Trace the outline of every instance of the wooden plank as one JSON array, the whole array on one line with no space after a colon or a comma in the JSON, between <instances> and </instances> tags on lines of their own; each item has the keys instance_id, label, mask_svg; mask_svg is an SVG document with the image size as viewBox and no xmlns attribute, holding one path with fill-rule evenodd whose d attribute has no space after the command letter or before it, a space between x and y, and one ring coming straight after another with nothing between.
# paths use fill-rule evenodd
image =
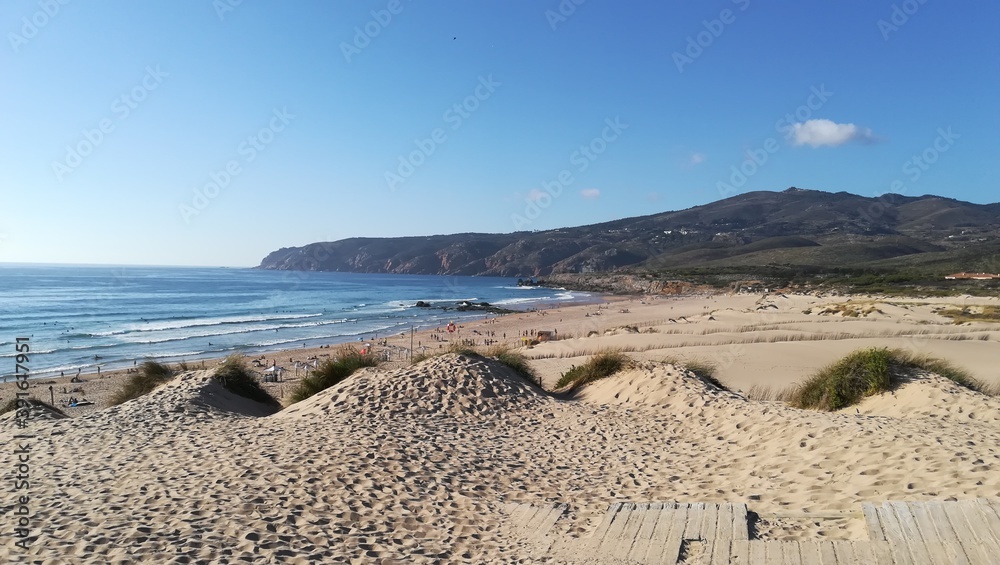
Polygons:
<instances>
[{"instance_id":1,"label":"wooden plank","mask_svg":"<svg viewBox=\"0 0 1000 565\"><path fill-rule=\"evenodd\" d=\"M878 519L887 540L893 549L894 559L901 565L915 565L913 557L909 551L909 546L896 516L889 503L884 503L881 507L876 508Z\"/></svg>"},{"instance_id":2,"label":"wooden plank","mask_svg":"<svg viewBox=\"0 0 1000 565\"><path fill-rule=\"evenodd\" d=\"M868 542L872 550L873 558L874 558L873 563L877 565L894 565L896 562L893 557L893 553L891 545L886 541L877 541L875 542Z\"/></svg>"},{"instance_id":3,"label":"wooden plank","mask_svg":"<svg viewBox=\"0 0 1000 565\"><path fill-rule=\"evenodd\" d=\"M683 539L691 540L700 539L701 529L701 525L705 507L704 503L692 503L688 509L687 526L682 536Z\"/></svg>"},{"instance_id":4,"label":"wooden plank","mask_svg":"<svg viewBox=\"0 0 1000 565\"><path fill-rule=\"evenodd\" d=\"M979 499L967 501L967 506L976 510L982 518L989 537L996 545L1000 545L1000 515L997 514L986 499L981 498Z\"/></svg>"},{"instance_id":5,"label":"wooden plank","mask_svg":"<svg viewBox=\"0 0 1000 565\"><path fill-rule=\"evenodd\" d=\"M871 541L851 541L851 546L853 550L855 559L857 563L871 564L875 564L875 557L873 553Z\"/></svg>"},{"instance_id":6,"label":"wooden plank","mask_svg":"<svg viewBox=\"0 0 1000 565\"><path fill-rule=\"evenodd\" d=\"M543 509L532 505L527 507L526 510L521 514L518 523L516 527L523 531L529 531L528 526L533 518L534 518L541 512L547 512L547 508Z\"/></svg>"},{"instance_id":7,"label":"wooden plank","mask_svg":"<svg viewBox=\"0 0 1000 565\"><path fill-rule=\"evenodd\" d=\"M799 548L802 565L822 565L818 541L801 541L799 544Z\"/></svg>"},{"instance_id":8,"label":"wooden plank","mask_svg":"<svg viewBox=\"0 0 1000 565\"><path fill-rule=\"evenodd\" d=\"M638 504L630 513L624 529L620 533L616 542L611 552L612 556L617 559L625 559L630 552L632 547L635 543L638 532L646 516L649 512L649 504Z\"/></svg>"},{"instance_id":9,"label":"wooden plank","mask_svg":"<svg viewBox=\"0 0 1000 565\"><path fill-rule=\"evenodd\" d=\"M927 505L923 503L913 503L909 505L910 510L922 537L926 544L944 542L935 526Z\"/></svg>"},{"instance_id":10,"label":"wooden plank","mask_svg":"<svg viewBox=\"0 0 1000 565\"><path fill-rule=\"evenodd\" d=\"M650 545L652 536L659 518L663 515L662 511L663 507L663 503L652 503L646 511L641 526L638 531L631 549L628 555L629 561L644 561Z\"/></svg>"},{"instance_id":11,"label":"wooden plank","mask_svg":"<svg viewBox=\"0 0 1000 565\"><path fill-rule=\"evenodd\" d=\"M541 524L544 522L555 507L555 505L547 505L538 508L534 515L528 521L524 522L527 532L529 536L534 536L536 535Z\"/></svg>"},{"instance_id":12,"label":"wooden plank","mask_svg":"<svg viewBox=\"0 0 1000 565\"><path fill-rule=\"evenodd\" d=\"M635 508L635 504L631 503L623 503L622 507L616 515L614 521L609 528L602 543L609 541L620 539L621 535L625 528Z\"/></svg>"},{"instance_id":13,"label":"wooden plank","mask_svg":"<svg viewBox=\"0 0 1000 565\"><path fill-rule=\"evenodd\" d=\"M949 556L956 565L970 565L969 560L959 541L958 535L954 529L944 509L944 503L940 501L930 501L924 505L940 537L943 541L943 545L948 552Z\"/></svg>"},{"instance_id":14,"label":"wooden plank","mask_svg":"<svg viewBox=\"0 0 1000 565\"><path fill-rule=\"evenodd\" d=\"M733 539L733 504L720 504L714 541L711 554L711 563L721 565L725 565L729 562L731 553L731 547Z\"/></svg>"},{"instance_id":15,"label":"wooden plank","mask_svg":"<svg viewBox=\"0 0 1000 565\"><path fill-rule=\"evenodd\" d=\"M934 563L940 563L943 565L951 565L955 564L955 556L949 554L944 543L947 540L942 539L931 515L928 505L924 503L911 503L909 507L919 529L928 553L928 558Z\"/></svg>"},{"instance_id":16,"label":"wooden plank","mask_svg":"<svg viewBox=\"0 0 1000 565\"><path fill-rule=\"evenodd\" d=\"M838 563L844 564L865 563L856 558L852 542L850 541L834 541L833 544L835 554Z\"/></svg>"},{"instance_id":17,"label":"wooden plank","mask_svg":"<svg viewBox=\"0 0 1000 565\"><path fill-rule=\"evenodd\" d=\"M956 534L956 539L961 546L967 556L970 563L974 565L985 564L991 564L990 555L984 547L978 542L976 534L968 522L966 517L959 506L952 502L942 504L942 507L948 519Z\"/></svg>"},{"instance_id":18,"label":"wooden plank","mask_svg":"<svg viewBox=\"0 0 1000 565\"><path fill-rule=\"evenodd\" d=\"M833 541L824 541L819 544L821 563L824 565L837 565L837 557Z\"/></svg>"},{"instance_id":19,"label":"wooden plank","mask_svg":"<svg viewBox=\"0 0 1000 565\"><path fill-rule=\"evenodd\" d=\"M781 562L786 565L802 565L799 542L793 541L781 542L783 558Z\"/></svg>"},{"instance_id":20,"label":"wooden plank","mask_svg":"<svg viewBox=\"0 0 1000 565\"><path fill-rule=\"evenodd\" d=\"M773 564L776 565L782 565L784 562L783 550L784 550L783 546L784 542L773 541L765 543L765 559L767 560L760 562L769 565Z\"/></svg>"},{"instance_id":21,"label":"wooden plank","mask_svg":"<svg viewBox=\"0 0 1000 565\"><path fill-rule=\"evenodd\" d=\"M517 505L511 513L509 518L512 528L519 529L523 526L523 518L525 514L533 509L532 505L516 503Z\"/></svg>"},{"instance_id":22,"label":"wooden plank","mask_svg":"<svg viewBox=\"0 0 1000 565\"><path fill-rule=\"evenodd\" d=\"M552 509L544 521L539 524L536 536L542 537L547 536L552 528L558 520L568 508L568 504L560 504L552 507Z\"/></svg>"},{"instance_id":23,"label":"wooden plank","mask_svg":"<svg viewBox=\"0 0 1000 565\"><path fill-rule=\"evenodd\" d=\"M612 503L608 508L603 519L587 545L588 550L593 551L597 550L610 527L613 523L622 507L624 503Z\"/></svg>"},{"instance_id":24,"label":"wooden plank","mask_svg":"<svg viewBox=\"0 0 1000 565\"><path fill-rule=\"evenodd\" d=\"M766 544L772 543L758 540L753 540L749 542L749 550L750 554L749 563L755 565L766 564Z\"/></svg>"},{"instance_id":25,"label":"wooden plank","mask_svg":"<svg viewBox=\"0 0 1000 565\"><path fill-rule=\"evenodd\" d=\"M709 558L713 555L715 536L717 527L719 510L719 505L710 503L705 505L705 509L702 518L702 523L699 538L705 541L705 555Z\"/></svg>"},{"instance_id":26,"label":"wooden plank","mask_svg":"<svg viewBox=\"0 0 1000 565\"><path fill-rule=\"evenodd\" d=\"M750 565L750 540L733 540L731 545L730 562L734 565Z\"/></svg>"},{"instance_id":27,"label":"wooden plank","mask_svg":"<svg viewBox=\"0 0 1000 565\"><path fill-rule=\"evenodd\" d=\"M688 504L678 505L671 519L671 526L669 536L662 553L660 562L674 564L679 558L679 554L689 522L691 521L691 510L693 505Z\"/></svg>"},{"instance_id":28,"label":"wooden plank","mask_svg":"<svg viewBox=\"0 0 1000 565\"><path fill-rule=\"evenodd\" d=\"M733 504L733 540L748 540L749 538L748 511L745 503Z\"/></svg>"},{"instance_id":29,"label":"wooden plank","mask_svg":"<svg viewBox=\"0 0 1000 565\"><path fill-rule=\"evenodd\" d=\"M906 542L915 561L926 561L929 551L925 544L915 520L911 512L910 504L903 502L886 502L892 509L898 520Z\"/></svg>"},{"instance_id":30,"label":"wooden plank","mask_svg":"<svg viewBox=\"0 0 1000 565\"><path fill-rule=\"evenodd\" d=\"M871 503L862 503L862 510L866 523L868 533L870 541L885 541L886 539L885 535L882 529L875 505Z\"/></svg>"},{"instance_id":31,"label":"wooden plank","mask_svg":"<svg viewBox=\"0 0 1000 565\"><path fill-rule=\"evenodd\" d=\"M1000 556L1000 541L995 538L986 521L986 517L980 509L978 501L974 500L965 500L954 503L964 514L972 530L976 537L976 542L980 547L988 552L992 556Z\"/></svg>"},{"instance_id":32,"label":"wooden plank","mask_svg":"<svg viewBox=\"0 0 1000 565\"><path fill-rule=\"evenodd\" d=\"M678 505L673 503L664 503L655 527L651 535L646 555L644 561L648 563L660 563L666 548L672 526L672 522L676 516L683 516L683 512L678 509ZM683 528L684 525L682 521L679 527Z\"/></svg>"},{"instance_id":33,"label":"wooden plank","mask_svg":"<svg viewBox=\"0 0 1000 565\"><path fill-rule=\"evenodd\" d=\"M977 499L980 504L985 511L992 510L995 515L1000 519L1000 499L996 499L982 498L983 497Z\"/></svg>"}]
</instances>

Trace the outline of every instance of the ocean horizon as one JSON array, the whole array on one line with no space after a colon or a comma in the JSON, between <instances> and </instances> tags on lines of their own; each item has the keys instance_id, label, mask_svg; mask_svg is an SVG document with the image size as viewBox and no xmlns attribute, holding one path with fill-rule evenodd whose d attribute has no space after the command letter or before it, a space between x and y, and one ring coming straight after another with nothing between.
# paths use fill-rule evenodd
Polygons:
<instances>
[{"instance_id":1,"label":"ocean horizon","mask_svg":"<svg viewBox=\"0 0 1000 565\"><path fill-rule=\"evenodd\" d=\"M486 317L487 313L450 310L462 302L483 302L513 310L525 310L543 305L593 302L599 299L591 293L541 287L518 287L514 278L315 272L271 271L248 268L111 265L55 265L0 263L0 360L9 360L10 367L0 372L7 376L13 375L16 338L30 337L32 374L36 378L119 369L147 359L169 362L217 358L233 353L259 354L273 351L362 341L421 329ZM429 303L431 307L416 307L417 300Z\"/></svg>"}]
</instances>

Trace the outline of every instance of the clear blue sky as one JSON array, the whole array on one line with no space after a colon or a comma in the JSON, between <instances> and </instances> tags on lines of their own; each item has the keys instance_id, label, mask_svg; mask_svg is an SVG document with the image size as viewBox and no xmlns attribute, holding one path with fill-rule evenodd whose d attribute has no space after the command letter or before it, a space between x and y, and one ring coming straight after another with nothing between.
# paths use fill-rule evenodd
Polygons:
<instances>
[{"instance_id":1,"label":"clear blue sky","mask_svg":"<svg viewBox=\"0 0 1000 565\"><path fill-rule=\"evenodd\" d=\"M997 2L925 0L613 2L607 0L522 2L177 0L160 1L5 0L0 6L4 44L0 50L0 197L0 261L131 264L251 266L275 248L353 237L549 229L685 208L746 191L801 187L874 196L891 190L909 195L935 194L984 204L998 199L1000 33Z\"/></svg>"}]
</instances>

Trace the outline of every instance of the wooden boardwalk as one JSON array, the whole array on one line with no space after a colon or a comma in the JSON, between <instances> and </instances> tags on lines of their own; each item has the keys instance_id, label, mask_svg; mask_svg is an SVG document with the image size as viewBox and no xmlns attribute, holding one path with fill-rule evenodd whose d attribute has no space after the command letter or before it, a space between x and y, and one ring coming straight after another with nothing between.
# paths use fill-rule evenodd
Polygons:
<instances>
[{"instance_id":1,"label":"wooden boardwalk","mask_svg":"<svg viewBox=\"0 0 1000 565\"><path fill-rule=\"evenodd\" d=\"M556 538L550 535L550 530L567 509L568 505L562 504L537 506L517 503L510 503L504 507L509 517L507 522L511 532L529 543L544 552L551 547Z\"/></svg>"},{"instance_id":2,"label":"wooden boardwalk","mask_svg":"<svg viewBox=\"0 0 1000 565\"><path fill-rule=\"evenodd\" d=\"M749 539L746 504L664 503L617 503L610 505L593 536L581 539L557 539L552 530L566 509L565 505L536 507L524 505L507 505L512 525L537 542L544 542L544 551L555 560L618 563L780 565L836 565L859 564L892 565L1000 565L1000 499L981 499L952 502L885 502L879 505L868 503L862 505L869 539L848 541L813 540L805 541L766 541Z\"/></svg>"}]
</instances>

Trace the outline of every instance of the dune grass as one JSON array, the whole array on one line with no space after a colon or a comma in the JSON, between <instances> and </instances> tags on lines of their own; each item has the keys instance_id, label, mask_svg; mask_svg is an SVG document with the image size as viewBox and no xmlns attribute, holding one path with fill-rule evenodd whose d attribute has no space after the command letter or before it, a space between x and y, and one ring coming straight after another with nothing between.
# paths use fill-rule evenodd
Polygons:
<instances>
[{"instance_id":1,"label":"dune grass","mask_svg":"<svg viewBox=\"0 0 1000 565\"><path fill-rule=\"evenodd\" d=\"M448 354L452 354L463 355L469 357L482 357L478 350L473 347L463 345L456 343L452 343L445 349L434 350L433 352L420 353L413 356L411 364L416 364L426 360Z\"/></svg>"},{"instance_id":2,"label":"dune grass","mask_svg":"<svg viewBox=\"0 0 1000 565\"><path fill-rule=\"evenodd\" d=\"M535 385L541 389L543 388L541 378L530 365L527 358L522 354L514 351L509 347L505 345L498 345L492 347L487 351L486 356L495 359L505 365L530 383Z\"/></svg>"},{"instance_id":3,"label":"dune grass","mask_svg":"<svg viewBox=\"0 0 1000 565\"><path fill-rule=\"evenodd\" d=\"M229 355L218 367L213 375L226 389L235 394L261 403L272 405L278 405L279 401L265 389L263 388L255 374L248 368L244 357L238 354Z\"/></svg>"},{"instance_id":4,"label":"dune grass","mask_svg":"<svg viewBox=\"0 0 1000 565\"><path fill-rule=\"evenodd\" d=\"M750 400L761 401L775 401L790 402L796 389L792 387L781 389L777 389L773 387L764 385L752 385L745 394L745 397Z\"/></svg>"},{"instance_id":5,"label":"dune grass","mask_svg":"<svg viewBox=\"0 0 1000 565\"><path fill-rule=\"evenodd\" d=\"M716 376L716 365L714 362L701 359L684 360L674 356L664 358L663 362L677 366L683 367L692 372L701 380L710 384L719 389L728 391L729 389L718 380Z\"/></svg>"},{"instance_id":6,"label":"dune grass","mask_svg":"<svg viewBox=\"0 0 1000 565\"><path fill-rule=\"evenodd\" d=\"M629 365L631 361L622 351L612 349L599 352L590 357L585 363L579 366L574 366L560 377L555 386L556 391L567 387L567 391L573 391L587 384L607 377L621 370Z\"/></svg>"},{"instance_id":7,"label":"dune grass","mask_svg":"<svg viewBox=\"0 0 1000 565\"><path fill-rule=\"evenodd\" d=\"M380 361L376 356L369 354L363 354L355 348L350 346L343 346L335 356L326 360L301 380L290 396L290 403L296 403L306 399L341 382L359 369L366 367L376 367Z\"/></svg>"},{"instance_id":8,"label":"dune grass","mask_svg":"<svg viewBox=\"0 0 1000 565\"><path fill-rule=\"evenodd\" d=\"M431 358L449 354L455 354L475 358L492 358L507 366L520 376L533 385L542 388L541 379L530 365L528 358L524 355L515 351L507 345L503 344L495 345L487 349L482 353L475 348L458 344L451 344L448 349L429 354L422 354L414 357L413 365Z\"/></svg>"},{"instance_id":9,"label":"dune grass","mask_svg":"<svg viewBox=\"0 0 1000 565\"><path fill-rule=\"evenodd\" d=\"M67 416L64 411L59 408L39 399L33 398L26 398L21 401L21 408L25 408L29 406L41 406L51 411L63 416ZM15 411L19 409L19 402L17 398L13 398L0 405L0 415Z\"/></svg>"},{"instance_id":10,"label":"dune grass","mask_svg":"<svg viewBox=\"0 0 1000 565\"><path fill-rule=\"evenodd\" d=\"M960 324L968 322L986 322L993 323L1000 322L1000 306L988 305L946 309L940 309L935 313L950 318L956 324Z\"/></svg>"},{"instance_id":11,"label":"dune grass","mask_svg":"<svg viewBox=\"0 0 1000 565\"><path fill-rule=\"evenodd\" d=\"M787 395L788 402L796 407L830 411L837 410L856 404L866 397L892 390L904 380L907 373L914 370L923 370L941 375L962 386L978 392L989 393L992 387L986 387L967 372L946 361L910 353L899 349L870 348L855 351L838 361L822 369Z\"/></svg>"},{"instance_id":12,"label":"dune grass","mask_svg":"<svg viewBox=\"0 0 1000 565\"><path fill-rule=\"evenodd\" d=\"M446 353L461 355L469 357L482 357L479 351L473 347L457 344L451 344L445 352Z\"/></svg>"},{"instance_id":13,"label":"dune grass","mask_svg":"<svg viewBox=\"0 0 1000 565\"><path fill-rule=\"evenodd\" d=\"M137 373L132 374L123 382L110 399L110 405L115 406L150 393L159 386L170 380L176 374L168 366L148 359L140 365Z\"/></svg>"}]
</instances>

